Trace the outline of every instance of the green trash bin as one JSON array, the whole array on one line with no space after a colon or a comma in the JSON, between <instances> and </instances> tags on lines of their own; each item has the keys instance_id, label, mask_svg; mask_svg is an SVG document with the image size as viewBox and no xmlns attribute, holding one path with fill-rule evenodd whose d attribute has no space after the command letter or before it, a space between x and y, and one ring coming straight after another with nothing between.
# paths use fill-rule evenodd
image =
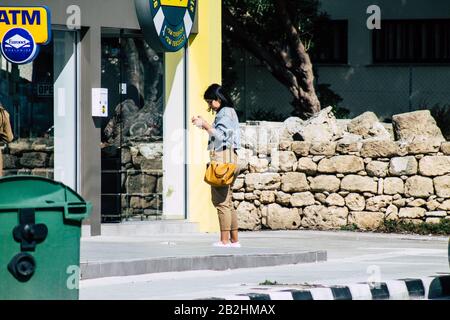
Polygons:
<instances>
[{"instance_id":1,"label":"green trash bin","mask_svg":"<svg viewBox=\"0 0 450 320\"><path fill-rule=\"evenodd\" d=\"M89 216L93 205L84 201L80 195L61 183L35 176L15 176L0 179L0 300L75 300L79 299L80 253L81 225L83 220Z\"/></svg>"}]
</instances>

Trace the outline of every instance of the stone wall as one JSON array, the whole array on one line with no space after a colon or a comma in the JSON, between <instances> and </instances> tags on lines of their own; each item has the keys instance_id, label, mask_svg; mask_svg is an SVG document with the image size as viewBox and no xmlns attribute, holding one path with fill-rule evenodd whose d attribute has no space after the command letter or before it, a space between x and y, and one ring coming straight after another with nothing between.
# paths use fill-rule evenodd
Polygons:
<instances>
[{"instance_id":1,"label":"stone wall","mask_svg":"<svg viewBox=\"0 0 450 320\"><path fill-rule=\"evenodd\" d=\"M102 150L103 160L107 160L102 170L102 215L110 215L128 219L141 219L153 216L161 216L163 208L162 188L163 178L163 170L162 166L163 146L162 142L140 143L129 142L125 147L119 149L113 146ZM54 149L53 138L35 138L33 139L19 139L9 144L2 152L3 160L4 176L19 175L33 175L54 179ZM116 207L115 201L119 202Z\"/></svg>"},{"instance_id":2,"label":"stone wall","mask_svg":"<svg viewBox=\"0 0 450 320\"><path fill-rule=\"evenodd\" d=\"M381 124L373 113L366 113L341 127L328 108L316 117L306 122L296 118L289 119L283 124L273 124L261 123L256 126L242 126L243 149L239 152L241 173L233 186L233 201L238 213L240 228L244 230L277 229L335 229L355 225L362 230L376 230L387 220L402 220L417 223L437 223L442 219L450 219L450 142L445 142L428 111L395 116L391 133Z\"/></svg>"},{"instance_id":3,"label":"stone wall","mask_svg":"<svg viewBox=\"0 0 450 320\"><path fill-rule=\"evenodd\" d=\"M132 144L121 149L122 181L121 192L122 216L128 218L136 217L140 219L152 216L161 216L163 208L163 199L162 195L163 191L163 142L155 142L153 143L142 143Z\"/></svg>"},{"instance_id":4,"label":"stone wall","mask_svg":"<svg viewBox=\"0 0 450 320\"><path fill-rule=\"evenodd\" d=\"M45 177L50 179L54 179L54 155L53 138L37 138L35 139L20 139L11 143L2 151L3 159L4 176L17 175L32 175Z\"/></svg>"}]
</instances>

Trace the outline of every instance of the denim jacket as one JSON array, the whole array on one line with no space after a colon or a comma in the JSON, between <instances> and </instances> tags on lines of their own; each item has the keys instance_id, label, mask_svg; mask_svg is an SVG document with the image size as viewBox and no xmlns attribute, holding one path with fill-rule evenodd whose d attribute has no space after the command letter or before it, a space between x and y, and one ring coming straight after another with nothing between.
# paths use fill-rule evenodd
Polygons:
<instances>
[{"instance_id":1,"label":"denim jacket","mask_svg":"<svg viewBox=\"0 0 450 320\"><path fill-rule=\"evenodd\" d=\"M241 141L239 120L235 110L229 107L222 107L217 114L213 124L214 131L210 136L208 144L208 150L212 150L217 151L223 150L224 147L238 149L240 148Z\"/></svg>"}]
</instances>

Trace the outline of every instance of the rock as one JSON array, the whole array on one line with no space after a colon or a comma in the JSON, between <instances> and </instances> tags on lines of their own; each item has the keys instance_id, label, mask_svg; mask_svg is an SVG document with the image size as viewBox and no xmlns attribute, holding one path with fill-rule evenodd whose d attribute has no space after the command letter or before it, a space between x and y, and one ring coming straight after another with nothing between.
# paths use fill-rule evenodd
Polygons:
<instances>
[{"instance_id":1,"label":"rock","mask_svg":"<svg viewBox=\"0 0 450 320\"><path fill-rule=\"evenodd\" d=\"M333 193L328 196L325 201L328 206L338 206L340 207L345 206L345 202L344 198L340 195L336 193ZM314 197L313 198L314 200Z\"/></svg>"},{"instance_id":2,"label":"rock","mask_svg":"<svg viewBox=\"0 0 450 320\"><path fill-rule=\"evenodd\" d=\"M378 183L377 193L378 195L382 195L384 192L384 180L383 178L379 178Z\"/></svg>"},{"instance_id":3,"label":"rock","mask_svg":"<svg viewBox=\"0 0 450 320\"><path fill-rule=\"evenodd\" d=\"M405 185L405 192L406 196L411 197L426 198L434 194L433 180L432 179L419 176L414 176L407 179Z\"/></svg>"},{"instance_id":4,"label":"rock","mask_svg":"<svg viewBox=\"0 0 450 320\"><path fill-rule=\"evenodd\" d=\"M350 122L347 126L347 131L350 133L362 136L365 139L374 137L378 137L383 140L390 140L390 134L383 126L379 121L376 115L372 112L365 112L359 116L350 121Z\"/></svg>"},{"instance_id":5,"label":"rock","mask_svg":"<svg viewBox=\"0 0 450 320\"><path fill-rule=\"evenodd\" d=\"M294 207L302 207L307 206L314 205L315 201L315 199L312 193L310 192L304 192L302 193L295 193L291 196L290 201L291 205Z\"/></svg>"},{"instance_id":6,"label":"rock","mask_svg":"<svg viewBox=\"0 0 450 320\"><path fill-rule=\"evenodd\" d=\"M311 180L311 190L314 192L322 192L327 191L333 193L339 191L341 181L337 178L334 176L323 175L315 177Z\"/></svg>"},{"instance_id":7,"label":"rock","mask_svg":"<svg viewBox=\"0 0 450 320\"><path fill-rule=\"evenodd\" d=\"M364 163L362 158L351 155L340 155L327 159L327 158L320 161L318 167L318 171L321 173L356 173L364 169Z\"/></svg>"},{"instance_id":8,"label":"rock","mask_svg":"<svg viewBox=\"0 0 450 320\"><path fill-rule=\"evenodd\" d=\"M389 205L385 213L385 220L390 221L395 221L399 219L398 212L399 211L397 207L398 206L393 205Z\"/></svg>"},{"instance_id":9,"label":"rock","mask_svg":"<svg viewBox=\"0 0 450 320\"><path fill-rule=\"evenodd\" d=\"M436 195L439 197L446 198L450 198L450 176L440 176L442 177L437 177L433 179L434 185L436 191Z\"/></svg>"},{"instance_id":10,"label":"rock","mask_svg":"<svg viewBox=\"0 0 450 320\"><path fill-rule=\"evenodd\" d=\"M235 200L240 201L244 201L245 199L245 193L233 193L232 197L234 201Z\"/></svg>"},{"instance_id":11,"label":"rock","mask_svg":"<svg viewBox=\"0 0 450 320\"><path fill-rule=\"evenodd\" d=\"M287 136L292 137L297 134L302 130L305 125L305 122L301 119L297 117L291 117L287 119L286 119L283 124L283 129L285 133L284 136Z\"/></svg>"},{"instance_id":12,"label":"rock","mask_svg":"<svg viewBox=\"0 0 450 320\"><path fill-rule=\"evenodd\" d=\"M428 210L430 211L434 211L440 207L441 203L433 199L431 200L429 200L426 204Z\"/></svg>"},{"instance_id":13,"label":"rock","mask_svg":"<svg viewBox=\"0 0 450 320\"><path fill-rule=\"evenodd\" d=\"M395 176L409 175L413 175L417 174L418 166L418 164L416 158L412 156L408 156L410 157L400 157L392 158L390 162L389 169L389 171L390 175Z\"/></svg>"},{"instance_id":14,"label":"rock","mask_svg":"<svg viewBox=\"0 0 450 320\"><path fill-rule=\"evenodd\" d=\"M326 229L336 229L347 225L348 217L349 213L348 208L344 207L340 207L332 206L328 208L327 209L327 210L321 212L325 215L322 216L324 222L323 225L324 225Z\"/></svg>"},{"instance_id":15,"label":"rock","mask_svg":"<svg viewBox=\"0 0 450 320\"><path fill-rule=\"evenodd\" d=\"M410 154L417 155L431 153L435 153L439 151L441 145L441 141L434 139L428 139L430 140L416 141L412 141L408 142L406 146L407 148L407 153Z\"/></svg>"},{"instance_id":16,"label":"rock","mask_svg":"<svg viewBox=\"0 0 450 320\"><path fill-rule=\"evenodd\" d=\"M426 210L423 208L401 208L399 212L399 217L402 218L406 218L415 219L424 217L425 215Z\"/></svg>"},{"instance_id":17,"label":"rock","mask_svg":"<svg viewBox=\"0 0 450 320\"><path fill-rule=\"evenodd\" d=\"M291 172L296 170L297 168L296 167L297 159L293 151L280 151L279 154L279 163L280 171L285 172Z\"/></svg>"},{"instance_id":18,"label":"rock","mask_svg":"<svg viewBox=\"0 0 450 320\"><path fill-rule=\"evenodd\" d=\"M157 181L157 177L149 175L141 174L136 175L129 175L126 184L127 194L150 194L155 192Z\"/></svg>"},{"instance_id":19,"label":"rock","mask_svg":"<svg viewBox=\"0 0 450 320\"><path fill-rule=\"evenodd\" d=\"M47 153L41 152L31 152L27 153L24 153L20 159L20 165L25 168L32 168L30 169L39 168L45 168L47 165L47 160L48 158Z\"/></svg>"},{"instance_id":20,"label":"rock","mask_svg":"<svg viewBox=\"0 0 450 320\"><path fill-rule=\"evenodd\" d=\"M378 186L377 182L372 179L374 178L360 176L358 175L348 175L342 179L341 185L341 189L345 191L354 192L366 192L377 193Z\"/></svg>"},{"instance_id":21,"label":"rock","mask_svg":"<svg viewBox=\"0 0 450 320\"><path fill-rule=\"evenodd\" d=\"M358 135L350 134L345 132L343 138L337 141L336 151L339 153L344 154L355 153L360 152L363 143L362 141L362 137Z\"/></svg>"},{"instance_id":22,"label":"rock","mask_svg":"<svg viewBox=\"0 0 450 320\"><path fill-rule=\"evenodd\" d=\"M425 215L427 217L445 217L447 216L447 212L445 211L429 211L431 212L426 212Z\"/></svg>"},{"instance_id":23,"label":"rock","mask_svg":"<svg viewBox=\"0 0 450 320\"><path fill-rule=\"evenodd\" d=\"M344 207L332 207L326 208L325 206L317 205L306 207L303 211L302 227L308 228L329 229L333 229L338 228L347 224L348 209Z\"/></svg>"},{"instance_id":24,"label":"rock","mask_svg":"<svg viewBox=\"0 0 450 320\"><path fill-rule=\"evenodd\" d=\"M315 192L314 197L317 201L318 202L322 204L326 204L327 195L326 195L323 193L316 193Z\"/></svg>"},{"instance_id":25,"label":"rock","mask_svg":"<svg viewBox=\"0 0 450 320\"><path fill-rule=\"evenodd\" d=\"M275 192L273 191L262 191L260 198L261 199L259 199L262 204L267 204L274 203L275 201Z\"/></svg>"},{"instance_id":26,"label":"rock","mask_svg":"<svg viewBox=\"0 0 450 320\"><path fill-rule=\"evenodd\" d=\"M440 149L443 154L446 155L450 155L450 142L443 142L441 145L441 149Z\"/></svg>"},{"instance_id":27,"label":"rock","mask_svg":"<svg viewBox=\"0 0 450 320\"><path fill-rule=\"evenodd\" d=\"M7 154L3 154L3 169L16 169L19 162L17 157L16 156ZM1 153L0 156L2 156Z\"/></svg>"},{"instance_id":28,"label":"rock","mask_svg":"<svg viewBox=\"0 0 450 320\"><path fill-rule=\"evenodd\" d=\"M253 156L253 151L248 149L244 149L240 148L242 149L238 149L237 153L238 155L238 164L239 172L247 171L250 158Z\"/></svg>"},{"instance_id":29,"label":"rock","mask_svg":"<svg viewBox=\"0 0 450 320\"><path fill-rule=\"evenodd\" d=\"M396 115L394 115L392 119L394 131L395 139L398 140L415 141L433 139L440 140L441 142L445 141L441 131L437 125L429 110L424 110Z\"/></svg>"},{"instance_id":30,"label":"rock","mask_svg":"<svg viewBox=\"0 0 450 320\"><path fill-rule=\"evenodd\" d=\"M18 140L13 142L8 145L8 147L10 154L14 155L18 155L28 151L32 151L32 149L31 142L28 141L24 139L20 139Z\"/></svg>"},{"instance_id":31,"label":"rock","mask_svg":"<svg viewBox=\"0 0 450 320\"><path fill-rule=\"evenodd\" d=\"M364 210L366 205L365 198L362 196L356 193L350 193L345 199L346 206L352 211L362 211Z\"/></svg>"},{"instance_id":32,"label":"rock","mask_svg":"<svg viewBox=\"0 0 450 320\"><path fill-rule=\"evenodd\" d=\"M238 225L240 230L261 230L261 218L257 208L252 203L246 202L241 202L236 210L237 215L238 219Z\"/></svg>"},{"instance_id":33,"label":"rock","mask_svg":"<svg viewBox=\"0 0 450 320\"><path fill-rule=\"evenodd\" d=\"M236 191L244 187L244 182L245 180L241 178L237 178L234 183L231 190Z\"/></svg>"},{"instance_id":34,"label":"rock","mask_svg":"<svg viewBox=\"0 0 450 320\"><path fill-rule=\"evenodd\" d=\"M296 141L292 143L291 148L294 153L299 157L305 157L309 155L309 151L311 146L311 143L310 142L300 141Z\"/></svg>"},{"instance_id":35,"label":"rock","mask_svg":"<svg viewBox=\"0 0 450 320\"><path fill-rule=\"evenodd\" d=\"M291 151L291 147L292 143L291 141L280 141L279 146L279 150L284 151Z\"/></svg>"},{"instance_id":36,"label":"rock","mask_svg":"<svg viewBox=\"0 0 450 320\"><path fill-rule=\"evenodd\" d=\"M370 211L377 212L381 210L381 208L385 208L392 204L393 198L392 200L392 196L387 196L383 195L381 196L377 196L367 199L366 204L366 211Z\"/></svg>"},{"instance_id":37,"label":"rock","mask_svg":"<svg viewBox=\"0 0 450 320\"><path fill-rule=\"evenodd\" d=\"M124 166L132 161L132 158L131 153L129 148L122 148L121 157L122 166Z\"/></svg>"},{"instance_id":38,"label":"rock","mask_svg":"<svg viewBox=\"0 0 450 320\"><path fill-rule=\"evenodd\" d=\"M156 193L161 194L163 193L163 177L159 177L157 181L156 188Z\"/></svg>"},{"instance_id":39,"label":"rock","mask_svg":"<svg viewBox=\"0 0 450 320\"><path fill-rule=\"evenodd\" d=\"M443 201L440 205L438 209L441 210L450 211L450 200L446 200L444 201Z\"/></svg>"},{"instance_id":40,"label":"rock","mask_svg":"<svg viewBox=\"0 0 450 320\"><path fill-rule=\"evenodd\" d=\"M294 229L298 229L301 223L301 219L300 215L301 213L301 209L295 208L290 209L286 208L283 208L277 204L270 204L268 207L267 220L267 224L270 229L275 230Z\"/></svg>"},{"instance_id":41,"label":"rock","mask_svg":"<svg viewBox=\"0 0 450 320\"><path fill-rule=\"evenodd\" d=\"M331 107L327 107L306 121L300 126L297 126L301 129L297 133L301 138L302 141L315 142L325 142L334 141L341 137L343 133L339 127L336 120Z\"/></svg>"},{"instance_id":42,"label":"rock","mask_svg":"<svg viewBox=\"0 0 450 320\"><path fill-rule=\"evenodd\" d=\"M286 206L290 205L290 201L291 195L283 192L281 191L277 191L275 195L276 197L276 203L283 205L281 206Z\"/></svg>"},{"instance_id":43,"label":"rock","mask_svg":"<svg viewBox=\"0 0 450 320\"><path fill-rule=\"evenodd\" d=\"M408 203L408 206L413 207L421 207L425 205L426 205L427 202L423 199L416 199Z\"/></svg>"},{"instance_id":44,"label":"rock","mask_svg":"<svg viewBox=\"0 0 450 320\"><path fill-rule=\"evenodd\" d=\"M406 206L406 200L404 199L399 199L394 201L393 200L393 204L399 208Z\"/></svg>"},{"instance_id":45,"label":"rock","mask_svg":"<svg viewBox=\"0 0 450 320\"><path fill-rule=\"evenodd\" d=\"M367 172L369 176L376 177L385 177L387 176L389 164L385 162L377 161L372 161L367 164L366 169Z\"/></svg>"},{"instance_id":46,"label":"rock","mask_svg":"<svg viewBox=\"0 0 450 320\"><path fill-rule=\"evenodd\" d=\"M398 155L399 149L398 145L394 142L389 140L373 140L364 142L361 151L361 156L368 158L390 158Z\"/></svg>"},{"instance_id":47,"label":"rock","mask_svg":"<svg viewBox=\"0 0 450 320\"><path fill-rule=\"evenodd\" d=\"M281 182L281 178L279 174L275 173L250 173L246 175L245 180L246 189L250 192L255 190L276 190L280 188Z\"/></svg>"},{"instance_id":48,"label":"rock","mask_svg":"<svg viewBox=\"0 0 450 320\"><path fill-rule=\"evenodd\" d=\"M150 173L156 170L162 170L163 168L163 163L162 159L147 159L143 158L140 164L141 169L143 172L147 172Z\"/></svg>"},{"instance_id":49,"label":"rock","mask_svg":"<svg viewBox=\"0 0 450 320\"><path fill-rule=\"evenodd\" d=\"M325 158L325 156L313 156L312 159L313 162L317 163L321 161L321 160Z\"/></svg>"},{"instance_id":50,"label":"rock","mask_svg":"<svg viewBox=\"0 0 450 320\"><path fill-rule=\"evenodd\" d=\"M256 156L252 156L249 160L249 164L248 164L250 172L251 173L263 173L268 171L269 165L269 161L266 159L261 159Z\"/></svg>"},{"instance_id":51,"label":"rock","mask_svg":"<svg viewBox=\"0 0 450 320\"><path fill-rule=\"evenodd\" d=\"M383 223L384 219L384 213L378 212L351 212L348 218L348 223L351 224L356 224L356 225L359 229L366 230L375 230L379 228Z\"/></svg>"},{"instance_id":52,"label":"rock","mask_svg":"<svg viewBox=\"0 0 450 320\"><path fill-rule=\"evenodd\" d=\"M445 175L450 173L450 156L425 156L420 160L419 165L419 174L426 176L438 176Z\"/></svg>"},{"instance_id":53,"label":"rock","mask_svg":"<svg viewBox=\"0 0 450 320\"><path fill-rule=\"evenodd\" d=\"M317 164L310 158L300 158L297 164L297 171L302 172L308 175L315 175L317 171Z\"/></svg>"},{"instance_id":54,"label":"rock","mask_svg":"<svg viewBox=\"0 0 450 320\"><path fill-rule=\"evenodd\" d=\"M247 201L253 201L258 199L259 198L256 194L252 193L245 193L244 198Z\"/></svg>"},{"instance_id":55,"label":"rock","mask_svg":"<svg viewBox=\"0 0 450 320\"><path fill-rule=\"evenodd\" d=\"M146 143L144 144L140 144L137 146L141 155L145 158L148 159L158 159L163 157L163 143Z\"/></svg>"},{"instance_id":56,"label":"rock","mask_svg":"<svg viewBox=\"0 0 450 320\"><path fill-rule=\"evenodd\" d=\"M441 218L426 218L425 223L434 224L439 224L441 222Z\"/></svg>"},{"instance_id":57,"label":"rock","mask_svg":"<svg viewBox=\"0 0 450 320\"><path fill-rule=\"evenodd\" d=\"M312 143L310 149L310 153L311 155L332 156L336 153L336 142L332 142L329 141L325 142L316 142Z\"/></svg>"},{"instance_id":58,"label":"rock","mask_svg":"<svg viewBox=\"0 0 450 320\"><path fill-rule=\"evenodd\" d=\"M310 188L307 181L305 173L289 172L285 174L284 174L281 179L281 191L290 193L297 192L301 192L308 191L311 189Z\"/></svg>"}]
</instances>

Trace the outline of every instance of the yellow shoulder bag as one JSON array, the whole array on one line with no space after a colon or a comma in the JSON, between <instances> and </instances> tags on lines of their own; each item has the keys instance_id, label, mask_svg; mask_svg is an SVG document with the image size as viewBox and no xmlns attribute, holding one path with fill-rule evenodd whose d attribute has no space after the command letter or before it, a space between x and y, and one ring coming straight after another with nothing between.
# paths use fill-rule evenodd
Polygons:
<instances>
[{"instance_id":1,"label":"yellow shoulder bag","mask_svg":"<svg viewBox=\"0 0 450 320\"><path fill-rule=\"evenodd\" d=\"M227 149L230 150L230 163L224 163L213 160L207 165L206 173L205 174L204 181L210 185L216 187L224 187L232 184L234 180L234 176L237 165L231 162L231 149Z\"/></svg>"}]
</instances>

